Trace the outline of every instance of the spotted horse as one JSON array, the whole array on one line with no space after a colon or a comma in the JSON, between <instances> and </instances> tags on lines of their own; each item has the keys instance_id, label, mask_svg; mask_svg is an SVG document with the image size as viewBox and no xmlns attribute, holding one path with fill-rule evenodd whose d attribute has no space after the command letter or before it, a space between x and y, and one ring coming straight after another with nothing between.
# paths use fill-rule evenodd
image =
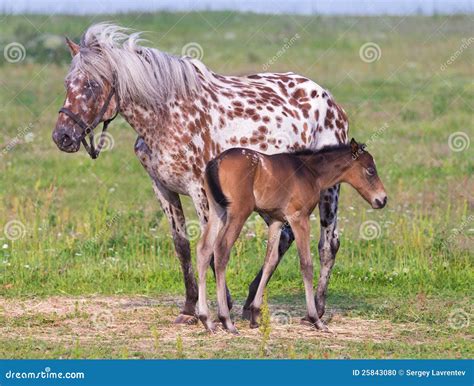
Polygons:
<instances>
[{"instance_id":1,"label":"spotted horse","mask_svg":"<svg viewBox=\"0 0 474 386\"><path fill-rule=\"evenodd\" d=\"M190 245L187 235L185 218L179 195L190 195L203 231L208 217L208 204L203 186L204 172L207 162L225 150L237 146L270 154L308 149L318 150L324 147L347 143L348 121L345 113L328 91L306 77L293 73L262 73L245 76L226 76L215 73L198 60L186 57L177 57L161 51L141 45L140 34L115 25L102 23L90 26L82 36L80 45L66 39L72 55L71 66L65 79L66 97L58 117L52 136L59 149L65 152L77 152L82 144L93 159L98 157L104 142L105 130L116 115L120 114L138 134L135 146L135 153L151 178L156 196L169 222L176 252L182 267L187 298L175 323L192 323L196 321L197 283L192 267ZM337 226L338 185L322 192L319 205L321 231L319 244L320 274L315 300L319 318L324 314L328 283L339 246ZM294 236L289 225L285 225L281 233L278 249L280 260L293 241ZM250 285L243 311L243 317L250 317L250 306L255 296L262 274L261 270ZM94 135L94 130L102 122L103 133ZM233 302L227 290L228 306Z\"/></svg>"}]
</instances>

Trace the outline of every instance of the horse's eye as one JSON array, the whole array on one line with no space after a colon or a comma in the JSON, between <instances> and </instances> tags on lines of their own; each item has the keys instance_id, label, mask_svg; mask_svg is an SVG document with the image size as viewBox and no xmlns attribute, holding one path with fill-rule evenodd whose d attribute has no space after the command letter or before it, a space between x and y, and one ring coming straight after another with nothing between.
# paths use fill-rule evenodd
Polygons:
<instances>
[{"instance_id":1,"label":"horse's eye","mask_svg":"<svg viewBox=\"0 0 474 386\"><path fill-rule=\"evenodd\" d=\"M376 172L374 168L372 167L370 167L366 169L366 173L370 176L376 175L375 174Z\"/></svg>"},{"instance_id":2,"label":"horse's eye","mask_svg":"<svg viewBox=\"0 0 474 386\"><path fill-rule=\"evenodd\" d=\"M88 84L88 88L95 89L99 87L99 84L95 81L89 81Z\"/></svg>"}]
</instances>

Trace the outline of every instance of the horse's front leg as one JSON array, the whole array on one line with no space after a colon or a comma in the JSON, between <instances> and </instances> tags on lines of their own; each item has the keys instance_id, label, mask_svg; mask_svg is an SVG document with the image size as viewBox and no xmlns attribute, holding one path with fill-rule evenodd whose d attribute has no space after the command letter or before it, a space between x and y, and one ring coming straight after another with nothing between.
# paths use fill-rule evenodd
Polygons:
<instances>
[{"instance_id":1,"label":"horse's front leg","mask_svg":"<svg viewBox=\"0 0 474 386\"><path fill-rule=\"evenodd\" d=\"M195 276L193 271L190 248L190 244L187 238L185 219L180 199L178 194L169 190L162 184L154 173L151 163L151 152L143 140L139 137L136 142L135 147L135 152L142 164L149 174L153 182L153 188L156 196L169 222L172 234L175 249L177 256L180 261L185 283L186 294L186 298L184 306L174 323L192 324L198 322L195 313L195 309L198 296L198 290Z\"/></svg>"},{"instance_id":2,"label":"horse's front leg","mask_svg":"<svg viewBox=\"0 0 474 386\"><path fill-rule=\"evenodd\" d=\"M337 223L337 213L340 184L325 191L321 192L319 205L321 230L320 239L318 246L320 259L320 272L317 290L315 297L316 307L320 318L324 315L326 302L327 290L331 273L334 265L337 252L340 244L338 236Z\"/></svg>"}]
</instances>

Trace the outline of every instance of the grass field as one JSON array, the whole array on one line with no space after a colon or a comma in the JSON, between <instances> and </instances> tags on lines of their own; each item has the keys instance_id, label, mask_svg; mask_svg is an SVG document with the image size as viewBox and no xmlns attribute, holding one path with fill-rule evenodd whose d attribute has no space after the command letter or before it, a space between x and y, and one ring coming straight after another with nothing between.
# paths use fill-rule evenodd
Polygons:
<instances>
[{"instance_id":1,"label":"grass field","mask_svg":"<svg viewBox=\"0 0 474 386\"><path fill-rule=\"evenodd\" d=\"M0 97L0 358L132 358L222 357L231 358L450 358L473 357L472 312L474 199L473 124L474 88L472 20L466 16L352 18L255 15L224 13L155 14L89 17L0 16ZM135 133L122 119L111 125L114 147L94 162L85 154L61 154L50 138L64 96L63 81L70 55L60 41L63 34L78 40L83 30L94 21L110 20L148 33L149 44L178 55L189 41L202 46L203 62L218 73L237 74L271 71L292 71L304 74L330 90L350 115L350 134L369 145L390 198L388 208L375 212L349 187L343 186L340 210L341 245L329 288L328 335L300 326L297 320L304 315L304 295L295 247L291 248L269 284L270 336L266 341L264 331L250 330L245 322L237 321L242 336L234 337L222 332L210 338L200 326L185 327L172 325L185 291L167 224L154 197L149 178L133 154ZM238 241L228 271L228 284L237 303L234 314L237 320L249 284L261 266L265 247L265 225L258 217L249 223ZM18 61L7 57L7 46L15 41L26 49ZM317 264L318 220L314 217L312 251ZM365 56L364 43L375 43L375 59ZM185 198L191 228L196 228L195 214ZM209 292L214 300L214 282L209 278ZM199 235L190 231L193 249Z\"/></svg>"}]
</instances>

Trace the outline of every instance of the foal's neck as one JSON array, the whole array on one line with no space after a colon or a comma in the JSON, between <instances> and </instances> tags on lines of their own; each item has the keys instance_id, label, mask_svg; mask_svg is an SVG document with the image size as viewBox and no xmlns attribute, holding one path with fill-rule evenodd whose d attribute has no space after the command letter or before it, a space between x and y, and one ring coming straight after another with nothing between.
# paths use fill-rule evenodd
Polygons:
<instances>
[{"instance_id":1,"label":"foal's neck","mask_svg":"<svg viewBox=\"0 0 474 386\"><path fill-rule=\"evenodd\" d=\"M333 186L341 182L345 182L344 180L346 172L352 165L353 160L350 148L343 147L334 149L330 149L326 151L317 152L308 156L305 162L308 168L316 178L316 182L319 189L323 190Z\"/></svg>"}]
</instances>

